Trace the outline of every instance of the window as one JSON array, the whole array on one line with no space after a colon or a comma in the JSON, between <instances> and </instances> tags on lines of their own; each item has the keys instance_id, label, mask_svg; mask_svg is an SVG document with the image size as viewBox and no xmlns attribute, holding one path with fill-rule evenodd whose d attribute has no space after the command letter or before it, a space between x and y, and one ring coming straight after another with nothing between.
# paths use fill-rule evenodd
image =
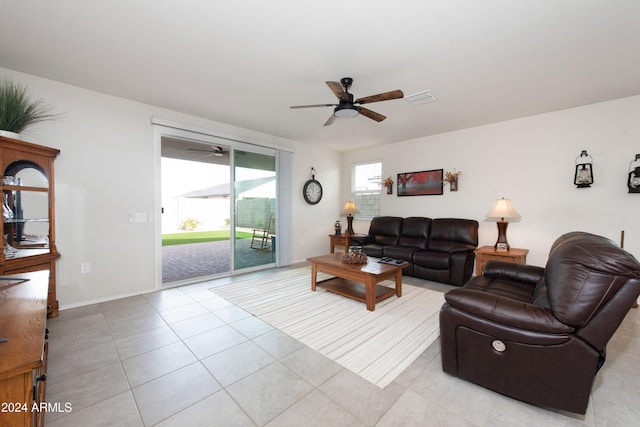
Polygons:
<instances>
[{"instance_id":1,"label":"window","mask_svg":"<svg viewBox=\"0 0 640 427\"><path fill-rule=\"evenodd\" d=\"M373 162L375 163L359 164L353 166L352 175L352 199L355 203L360 213L354 216L359 219L370 219L380 214L381 184L381 176L382 162Z\"/></svg>"}]
</instances>

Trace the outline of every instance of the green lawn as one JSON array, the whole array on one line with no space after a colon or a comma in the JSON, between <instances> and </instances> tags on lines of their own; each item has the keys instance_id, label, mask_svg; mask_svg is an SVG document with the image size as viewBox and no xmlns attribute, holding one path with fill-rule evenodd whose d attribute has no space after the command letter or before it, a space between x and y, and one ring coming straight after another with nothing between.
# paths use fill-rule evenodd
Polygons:
<instances>
[{"instance_id":1,"label":"green lawn","mask_svg":"<svg viewBox=\"0 0 640 427\"><path fill-rule=\"evenodd\" d=\"M218 230L214 231L188 232L165 234L162 235L162 245L165 246L185 244L229 240L230 238L230 230ZM239 239L251 238L253 234L245 232L236 232L236 238Z\"/></svg>"}]
</instances>

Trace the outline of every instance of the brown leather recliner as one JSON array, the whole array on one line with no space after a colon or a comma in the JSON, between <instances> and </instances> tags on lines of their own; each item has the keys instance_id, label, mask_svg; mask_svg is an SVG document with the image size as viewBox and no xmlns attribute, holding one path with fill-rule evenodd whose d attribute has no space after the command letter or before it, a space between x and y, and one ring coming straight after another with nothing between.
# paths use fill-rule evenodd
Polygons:
<instances>
[{"instance_id":1,"label":"brown leather recliner","mask_svg":"<svg viewBox=\"0 0 640 427\"><path fill-rule=\"evenodd\" d=\"M473 278L462 288L451 290L446 294L440 317L442 366L446 372L500 393L532 404L585 414L595 374L605 361L606 345L640 294L640 265L634 257L606 238L582 232L572 232L562 236L553 243L545 268L495 261L486 264L483 275Z\"/></svg>"}]
</instances>

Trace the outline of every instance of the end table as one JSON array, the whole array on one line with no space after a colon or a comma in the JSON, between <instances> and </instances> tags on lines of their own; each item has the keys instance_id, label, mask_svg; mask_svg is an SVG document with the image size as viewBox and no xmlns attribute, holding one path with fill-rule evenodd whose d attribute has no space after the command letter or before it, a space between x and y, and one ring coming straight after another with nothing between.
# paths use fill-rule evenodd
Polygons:
<instances>
[{"instance_id":1,"label":"end table","mask_svg":"<svg viewBox=\"0 0 640 427\"><path fill-rule=\"evenodd\" d=\"M482 274L484 266L489 260L496 260L521 264L526 264L526 257L529 251L528 249L516 248L510 248L509 251L496 251L493 246L483 246L475 250L476 258L476 275L479 276Z\"/></svg>"},{"instance_id":2,"label":"end table","mask_svg":"<svg viewBox=\"0 0 640 427\"><path fill-rule=\"evenodd\" d=\"M334 253L336 246L344 248L345 253L346 251L347 253L350 245L350 239L354 237L364 237L364 234L343 234L339 235L333 234L329 234L330 242L330 253Z\"/></svg>"}]
</instances>

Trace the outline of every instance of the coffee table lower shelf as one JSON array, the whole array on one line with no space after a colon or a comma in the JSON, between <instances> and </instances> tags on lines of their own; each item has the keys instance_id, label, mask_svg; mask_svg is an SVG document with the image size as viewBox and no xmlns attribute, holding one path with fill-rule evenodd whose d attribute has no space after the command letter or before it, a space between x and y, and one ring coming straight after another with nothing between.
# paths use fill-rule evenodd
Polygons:
<instances>
[{"instance_id":1,"label":"coffee table lower shelf","mask_svg":"<svg viewBox=\"0 0 640 427\"><path fill-rule=\"evenodd\" d=\"M366 286L362 283L337 277L336 277L316 282L316 286L320 287L328 291L362 302L366 303ZM390 297L396 294L396 289L379 285L375 285L375 302L377 303Z\"/></svg>"}]
</instances>

